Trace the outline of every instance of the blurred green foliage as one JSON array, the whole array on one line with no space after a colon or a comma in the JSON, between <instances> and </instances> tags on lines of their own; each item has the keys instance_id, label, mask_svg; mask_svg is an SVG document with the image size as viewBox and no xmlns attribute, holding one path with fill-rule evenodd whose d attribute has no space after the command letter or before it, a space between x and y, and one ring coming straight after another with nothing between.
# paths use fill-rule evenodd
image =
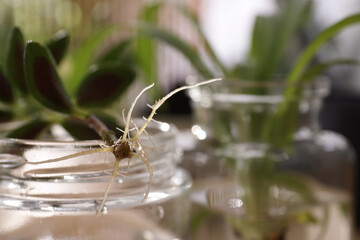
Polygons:
<instances>
[{"instance_id":1,"label":"blurred green foliage","mask_svg":"<svg viewBox=\"0 0 360 240\"><path fill-rule=\"evenodd\" d=\"M293 43L304 33L304 29L309 26L312 14L313 0L283 0L277 2L279 10L276 14L264 16L257 16L252 32L251 43L246 60L231 67L226 67L216 54L205 35L197 15L184 5L171 3L165 4L175 8L180 12L191 22L199 37L206 54L205 58L202 49L196 48L185 40L169 31L163 29L152 23L144 22L140 24L139 28L142 33L171 46L183 54L197 71L200 78L223 77L225 81L230 80L264 83L278 79L282 79L284 84L284 100L278 105L274 114L269 117L267 112L253 113L248 119L255 120L248 131L256 136L249 139L257 139L259 143L266 143L269 147L269 151L286 151L293 141L293 136L298 126L299 106L303 90L306 84L329 67L340 64L358 64L358 60L348 59L332 59L326 62L318 63L314 61L319 49L340 31L349 26L360 23L360 14L349 16L320 32L311 41L303 42L296 48ZM298 193L308 205L315 202L313 193L306 182L296 176L281 174L276 168L277 159L262 157L258 159L251 159L247 169L236 169L242 189L249 189L250 195L243 198L247 217L256 221L246 221L242 218L234 218L232 223L247 239L267 239L263 234L267 232L269 226L258 221L269 209L269 193L272 185L281 186ZM228 113L212 117L221 119L218 124L242 122L237 109L233 108ZM231 126L221 126L222 132L216 133L230 136ZM248 92L257 95L267 95L266 91ZM238 156L234 156L233 162L242 161ZM295 221L291 218L280 224L285 226L288 221ZM304 220L309 222L314 221L312 216ZM225 117L236 118L232 121L226 121ZM270 221L271 229L275 228L275 223ZM195 219L193 224L196 226L200 220ZM265 130L259 134L259 129ZM235 169L233 164L229 168Z\"/></svg>"},{"instance_id":2,"label":"blurred green foliage","mask_svg":"<svg viewBox=\"0 0 360 240\"><path fill-rule=\"evenodd\" d=\"M60 124L74 136L79 139L85 139L90 136L96 136L93 131L82 122L76 120L92 114L99 116L113 130L119 125L112 115L105 114L104 110L110 107L121 95L125 93L130 85L135 79L136 74L133 60L124 57L125 48L118 48L125 45L126 40L121 40L104 51L99 52L106 39L114 32L114 28L104 28L95 32L82 44L75 50L66 56L69 46L70 36L66 31L62 30L58 32L49 40L42 44L32 41L25 42L23 34L19 28L14 27L8 35L5 54L5 68L0 69L0 81L1 89L8 89L4 94L1 90L0 104L1 118L4 122L15 121L24 121L16 130L8 132L7 137L26 138L33 138L38 136L47 129L54 124ZM68 70L69 79L64 80L58 71L58 67L63 61L67 61L72 66Z\"/></svg>"}]
</instances>

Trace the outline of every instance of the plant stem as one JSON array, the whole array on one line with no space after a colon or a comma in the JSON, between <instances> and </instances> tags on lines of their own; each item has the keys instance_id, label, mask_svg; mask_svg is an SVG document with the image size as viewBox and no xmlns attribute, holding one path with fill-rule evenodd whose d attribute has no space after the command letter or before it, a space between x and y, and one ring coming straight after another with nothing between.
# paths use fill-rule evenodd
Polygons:
<instances>
[{"instance_id":1,"label":"plant stem","mask_svg":"<svg viewBox=\"0 0 360 240\"><path fill-rule=\"evenodd\" d=\"M114 145L117 141L117 139L115 133L109 129L108 128L105 124L94 115L90 115L86 120L86 123L98 133L98 134L107 145L110 146Z\"/></svg>"}]
</instances>

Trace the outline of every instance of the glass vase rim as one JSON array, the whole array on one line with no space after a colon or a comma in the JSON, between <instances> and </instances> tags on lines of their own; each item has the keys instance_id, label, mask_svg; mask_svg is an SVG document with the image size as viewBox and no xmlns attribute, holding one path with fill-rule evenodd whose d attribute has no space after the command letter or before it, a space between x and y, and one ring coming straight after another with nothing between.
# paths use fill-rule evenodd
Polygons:
<instances>
[{"instance_id":1,"label":"glass vase rim","mask_svg":"<svg viewBox=\"0 0 360 240\"><path fill-rule=\"evenodd\" d=\"M88 139L84 140L68 139L64 140L50 139L32 139L16 138L0 137L0 144L7 144L16 143L26 145L31 145L48 146L53 145L60 146L73 145L81 147L88 146L97 146L104 145L104 141L100 139ZM178 131L177 127L173 123L161 122L157 121L155 122L151 121L148 126L148 128L160 131L154 134L149 134L151 138L161 138L164 134L168 134L175 135ZM144 119L136 119L133 121L138 122Z\"/></svg>"},{"instance_id":2,"label":"glass vase rim","mask_svg":"<svg viewBox=\"0 0 360 240\"><path fill-rule=\"evenodd\" d=\"M39 208L56 202L61 203L63 207L57 207L58 211L69 210L73 211L78 207L83 211L93 210L97 208L103 196L105 188L108 184L115 159L106 152L102 153L98 152L94 156L84 155L74 156L70 161L45 163L41 165L34 164L56 157L60 157L90 149L101 148L102 141L96 140L72 141L63 141L33 140L4 138L0 140L0 146L4 147L3 152L0 151L0 169L3 169L4 177L0 179L0 205L5 201L21 201L25 208L27 203L35 203L40 201ZM153 172L153 181L151 185L151 191L145 203L150 204L155 201L164 201L177 195L181 192L190 188L192 184L191 179L187 172L177 167L183 153L176 146L176 127L171 127L168 131L158 130L155 135L146 136L142 139L143 146L146 150L146 157L151 165ZM119 174L115 177L107 203L109 207L123 206L141 206L149 179L149 172L141 160L133 157L131 164L126 160L121 162L118 168ZM157 144L151 150L147 149L152 146L153 142ZM13 152L15 146L20 152ZM43 192L44 187L49 190ZM159 194L164 190L166 194ZM67 188L61 187L66 184ZM12 186L7 189L7 185ZM1 192L5 188L5 192Z\"/></svg>"},{"instance_id":3,"label":"glass vase rim","mask_svg":"<svg viewBox=\"0 0 360 240\"><path fill-rule=\"evenodd\" d=\"M259 80L252 80L250 77L249 79L245 78L223 78L223 81L217 82L212 85L217 85L224 84L242 87L286 87L311 86L324 85L328 86L330 83L330 79L328 76L324 75L319 75L315 77L310 80L306 80L305 82L297 83L288 83L286 80L286 75L282 76L281 75L270 78Z\"/></svg>"}]
</instances>

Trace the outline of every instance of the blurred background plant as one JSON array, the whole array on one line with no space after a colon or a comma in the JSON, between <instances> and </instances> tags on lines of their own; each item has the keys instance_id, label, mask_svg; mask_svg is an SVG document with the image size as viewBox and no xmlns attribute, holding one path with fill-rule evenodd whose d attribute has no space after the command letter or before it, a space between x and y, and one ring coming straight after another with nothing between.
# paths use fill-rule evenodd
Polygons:
<instances>
[{"instance_id":1,"label":"blurred background plant","mask_svg":"<svg viewBox=\"0 0 360 240\"><path fill-rule=\"evenodd\" d=\"M277 148L280 152L287 153L300 152L296 144L317 139L323 133L312 126L318 122L312 122L308 127L309 133L307 138L300 140L293 135L299 131L298 127L301 109L305 104L311 109L313 104L321 104L315 95L303 100L303 94L307 87L305 83L313 81L316 76L322 73L330 67L342 64L359 64L356 59L337 58L320 62L315 58L321 46L329 41L336 34L345 27L359 22L359 16L355 15L337 23L323 31L313 31L312 36L306 35L309 30L314 30L311 20L312 16L313 1L292 1L277 1L277 11L269 15L258 15L255 21L247 57L242 62L230 67L220 60L204 32L197 15L191 12L186 6L176 3L172 6L187 17L197 32L203 47L199 48L193 46L180 37L155 25L144 22L140 27L140 31L152 37L168 44L183 54L192 64L201 79L217 76L223 77L226 81L213 87L189 94L195 96L195 110L200 112L198 122L204 133L202 139L209 138L205 144L224 150L223 154L228 155L229 146L247 144L247 148L251 148L254 143L264 144L273 150ZM267 225L263 225L262 221L271 215L271 188L281 186L289 190L293 190L302 197L309 196L308 192L312 187L298 176L294 178L282 176L278 170L281 160L269 157L270 152L260 154L256 146L254 149L244 150L261 157L244 157L242 152L238 152L227 165L236 174L245 196L240 197L246 210L246 218L251 220L240 221L234 226L247 239L269 239ZM349 166L354 159L351 148L345 147L341 158L329 160L328 165L338 165L342 160L346 175L352 176ZM277 96L282 99L278 104L274 105L274 93L269 86L283 84L283 97L280 90ZM318 164L319 172L325 150L320 150L310 158ZM237 84L233 82L229 89L226 82L231 80L241 81ZM310 118L316 119L318 110L314 113L310 110ZM335 138L330 141L343 142L342 137ZM323 90L309 90L316 94ZM316 152L312 149L303 148L302 150ZM274 79L281 80L283 82L273 82ZM250 83L266 84L264 85L255 85ZM212 140L218 143L214 146ZM307 160L300 161L302 165ZM283 179L277 182L273 179ZM242 87L241 82L246 82ZM206 154L210 151L207 147ZM265 98L270 99L267 103ZM280 232L277 236L281 238ZM310 200L305 198L305 202Z\"/></svg>"},{"instance_id":2,"label":"blurred background plant","mask_svg":"<svg viewBox=\"0 0 360 240\"><path fill-rule=\"evenodd\" d=\"M316 35L312 21L313 1L293 1L277 1L277 11L269 15L258 15L255 21L247 57L241 62L229 67L225 62L220 60L205 34L197 15L189 9L186 5L176 2L170 5L184 15L192 24L204 48L195 47L184 39L146 20L139 27L141 33L163 42L176 49L183 54L197 71L199 79L204 79L219 76L227 80L235 80L251 82L267 82L277 79L287 80L291 84L297 84L301 82L309 81L329 68L340 64L355 65L359 63L356 59L338 58L323 61L319 63L317 56L318 47L331 39L325 36L326 40L319 40L311 47L316 49L316 54L313 48L300 59L300 55L307 45ZM212 133L218 126L203 126L207 122L212 121L213 116L205 114L202 116L195 111L196 119L209 134L214 134L216 139L221 139L221 135L229 135L226 127ZM274 141L278 138L278 144L291 138L294 131L295 125L279 132L279 128L271 125L270 129L276 129L276 135L283 134L282 136L267 136ZM287 91L286 95L288 99L299 97L302 90ZM201 109L195 99L193 109ZM145 7L145 12L154 9L153 5ZM201 93L190 94L197 98ZM339 28L328 32L338 32ZM259 128L254 123L253 128ZM308 31L312 32L312 36L309 35ZM287 115L292 111L288 109ZM159 2L157 8L161 7ZM257 94L267 94L263 92Z\"/></svg>"},{"instance_id":3,"label":"blurred background plant","mask_svg":"<svg viewBox=\"0 0 360 240\"><path fill-rule=\"evenodd\" d=\"M183 39L167 31L146 22L141 28L142 31L151 36L166 43L180 51L193 65L202 78L208 78L215 75L224 77L226 79L245 79L257 81L263 81L267 79L271 79L275 73L279 75L288 73L295 61L295 57L306 42L299 37L309 23L312 10L312 1L280 1L278 5L278 13L270 15L261 15L257 16L255 21L249 53L245 62L228 67L226 63L220 60L210 43L199 20L197 15L186 6L180 3L176 3L171 6L184 14L190 20L197 32L205 49L200 49L193 46ZM201 51L204 50L206 57Z\"/></svg>"}]
</instances>

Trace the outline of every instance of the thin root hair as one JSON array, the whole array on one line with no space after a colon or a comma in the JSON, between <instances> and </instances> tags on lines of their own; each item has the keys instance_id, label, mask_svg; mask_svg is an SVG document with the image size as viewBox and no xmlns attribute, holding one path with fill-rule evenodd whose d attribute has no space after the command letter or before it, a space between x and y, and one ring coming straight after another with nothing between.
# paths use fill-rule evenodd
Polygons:
<instances>
[{"instance_id":1,"label":"thin root hair","mask_svg":"<svg viewBox=\"0 0 360 240\"><path fill-rule=\"evenodd\" d=\"M107 147L101 148L91 149L83 151L73 154L67 155L62 157L50 159L44 161L38 162L28 162L28 164L32 164L36 165L50 163L62 161L67 160L78 157L91 154L103 152L112 152L113 150L113 146L109 146L111 147Z\"/></svg>"},{"instance_id":2,"label":"thin root hair","mask_svg":"<svg viewBox=\"0 0 360 240\"><path fill-rule=\"evenodd\" d=\"M104 195L101 203L98 209L97 208L96 216L99 216L104 206L106 201L112 184L118 172L118 168L120 160L121 159L116 159L115 165L112 173L111 178L108 184Z\"/></svg>"},{"instance_id":3,"label":"thin root hair","mask_svg":"<svg viewBox=\"0 0 360 240\"><path fill-rule=\"evenodd\" d=\"M220 78L215 78L217 79L213 79L205 81L192 85L187 85L176 89L172 91L168 94L166 95L162 98L157 101L155 101L155 104L151 106L152 110L142 127L141 127L137 133L131 140L132 141L136 141L136 140L142 133L150 122L155 114L157 109L161 107L164 102L172 96L177 93L184 90L193 88L198 87L202 85L208 84L216 81L220 81L222 79Z\"/></svg>"},{"instance_id":4,"label":"thin root hair","mask_svg":"<svg viewBox=\"0 0 360 240\"><path fill-rule=\"evenodd\" d=\"M127 117L125 123L125 127L123 136L123 140L121 141L125 141L129 130L129 128L132 112L134 108L136 103L143 93L154 86L154 83L152 83L152 84L143 89L137 96L135 99L132 103L127 114Z\"/></svg>"},{"instance_id":5,"label":"thin root hair","mask_svg":"<svg viewBox=\"0 0 360 240\"><path fill-rule=\"evenodd\" d=\"M143 199L142 202L144 202L148 197L151 187L153 175L153 170L149 162L146 158L143 151L142 152L141 154L134 154L134 156L139 157L137 158L141 159L148 169L149 175L149 181L147 189Z\"/></svg>"}]
</instances>

